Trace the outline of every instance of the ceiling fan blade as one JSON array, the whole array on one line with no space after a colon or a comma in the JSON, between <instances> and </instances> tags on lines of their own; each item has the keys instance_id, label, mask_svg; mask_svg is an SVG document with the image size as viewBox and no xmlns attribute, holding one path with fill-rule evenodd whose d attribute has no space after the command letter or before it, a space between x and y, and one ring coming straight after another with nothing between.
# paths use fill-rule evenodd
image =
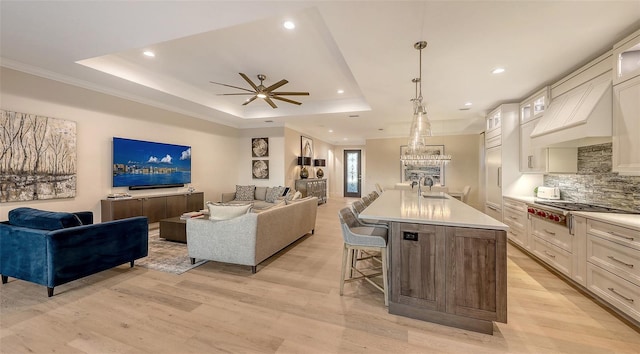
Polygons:
<instances>
[{"instance_id":1,"label":"ceiling fan blade","mask_svg":"<svg viewBox=\"0 0 640 354\"><path fill-rule=\"evenodd\" d=\"M251 81L247 75L243 73L239 73L240 76L247 81L254 90L254 91L258 91L258 89L256 85Z\"/></svg>"},{"instance_id":2,"label":"ceiling fan blade","mask_svg":"<svg viewBox=\"0 0 640 354\"><path fill-rule=\"evenodd\" d=\"M244 103L242 104L243 106L248 104L255 100L258 97L256 96L253 97L249 99Z\"/></svg>"},{"instance_id":3,"label":"ceiling fan blade","mask_svg":"<svg viewBox=\"0 0 640 354\"><path fill-rule=\"evenodd\" d=\"M224 86L229 87L246 91L251 92L255 92L248 89L235 86L221 83L210 81L210 83L211 83Z\"/></svg>"},{"instance_id":4,"label":"ceiling fan blade","mask_svg":"<svg viewBox=\"0 0 640 354\"><path fill-rule=\"evenodd\" d=\"M270 98L286 102L293 104L300 105L303 103L295 101L294 101L283 97L273 96Z\"/></svg>"},{"instance_id":5,"label":"ceiling fan blade","mask_svg":"<svg viewBox=\"0 0 640 354\"><path fill-rule=\"evenodd\" d=\"M284 79L266 88L265 91L270 92L288 83L288 81Z\"/></svg>"},{"instance_id":6,"label":"ceiling fan blade","mask_svg":"<svg viewBox=\"0 0 640 354\"><path fill-rule=\"evenodd\" d=\"M216 94L219 96L236 95L255 95L255 92L250 92L252 93L238 93L222 94Z\"/></svg>"},{"instance_id":7,"label":"ceiling fan blade","mask_svg":"<svg viewBox=\"0 0 640 354\"><path fill-rule=\"evenodd\" d=\"M268 97L264 98L264 99L271 107L275 109L276 107L277 109L277 107L273 101Z\"/></svg>"},{"instance_id":8,"label":"ceiling fan blade","mask_svg":"<svg viewBox=\"0 0 640 354\"><path fill-rule=\"evenodd\" d=\"M299 95L308 96L309 94L309 92L271 92L272 95Z\"/></svg>"}]
</instances>

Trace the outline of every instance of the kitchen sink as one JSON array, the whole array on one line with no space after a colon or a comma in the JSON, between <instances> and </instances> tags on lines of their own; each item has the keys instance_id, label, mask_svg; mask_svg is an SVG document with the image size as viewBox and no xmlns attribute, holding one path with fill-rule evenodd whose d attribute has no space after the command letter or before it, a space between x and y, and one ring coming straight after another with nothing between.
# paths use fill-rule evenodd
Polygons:
<instances>
[{"instance_id":1,"label":"kitchen sink","mask_svg":"<svg viewBox=\"0 0 640 354\"><path fill-rule=\"evenodd\" d=\"M448 197L442 192L434 192L432 193L423 193L423 197L431 199L448 199Z\"/></svg>"}]
</instances>

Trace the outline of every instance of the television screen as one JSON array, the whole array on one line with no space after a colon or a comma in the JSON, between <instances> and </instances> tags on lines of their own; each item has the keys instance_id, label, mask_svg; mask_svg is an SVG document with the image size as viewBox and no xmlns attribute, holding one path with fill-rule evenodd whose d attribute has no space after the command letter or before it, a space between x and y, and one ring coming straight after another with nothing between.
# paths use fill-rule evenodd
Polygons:
<instances>
[{"instance_id":1,"label":"television screen","mask_svg":"<svg viewBox=\"0 0 640 354\"><path fill-rule=\"evenodd\" d=\"M180 186L191 182L191 146L184 146L113 137L113 187L143 187Z\"/></svg>"}]
</instances>

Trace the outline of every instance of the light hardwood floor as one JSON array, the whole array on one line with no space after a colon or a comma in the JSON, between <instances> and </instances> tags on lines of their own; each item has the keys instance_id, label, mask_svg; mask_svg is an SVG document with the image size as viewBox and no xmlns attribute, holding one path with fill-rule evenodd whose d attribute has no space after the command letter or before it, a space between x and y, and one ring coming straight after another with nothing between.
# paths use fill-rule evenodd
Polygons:
<instances>
[{"instance_id":1,"label":"light hardwood floor","mask_svg":"<svg viewBox=\"0 0 640 354\"><path fill-rule=\"evenodd\" d=\"M342 246L337 211L354 199L330 198L327 204L319 206L316 233L305 237L259 266L257 274L251 274L250 268L210 262L181 275L176 275L125 265L56 288L54 297L47 299L45 287L13 279L0 287L0 352L5 353L216 353L330 353L373 352L396 353L636 353L640 352L640 334L622 321L511 246L508 250L508 324L496 324L494 336L480 334L388 314L380 292L368 284L356 282L345 284L345 296L339 297L339 278Z\"/></svg>"}]
</instances>

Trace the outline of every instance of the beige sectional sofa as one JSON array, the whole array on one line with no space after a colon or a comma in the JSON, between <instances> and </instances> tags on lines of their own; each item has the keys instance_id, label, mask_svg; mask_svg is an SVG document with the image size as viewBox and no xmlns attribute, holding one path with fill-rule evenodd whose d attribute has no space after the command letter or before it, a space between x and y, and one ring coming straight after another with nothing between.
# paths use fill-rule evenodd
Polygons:
<instances>
[{"instance_id":1,"label":"beige sectional sofa","mask_svg":"<svg viewBox=\"0 0 640 354\"><path fill-rule=\"evenodd\" d=\"M202 259L251 266L254 274L257 269L257 265L295 241L308 233L314 234L318 203L317 198L313 197L282 204L257 213L251 212L228 220L214 221L207 219L187 219L187 244L189 257L193 263L197 259Z\"/></svg>"}]
</instances>

